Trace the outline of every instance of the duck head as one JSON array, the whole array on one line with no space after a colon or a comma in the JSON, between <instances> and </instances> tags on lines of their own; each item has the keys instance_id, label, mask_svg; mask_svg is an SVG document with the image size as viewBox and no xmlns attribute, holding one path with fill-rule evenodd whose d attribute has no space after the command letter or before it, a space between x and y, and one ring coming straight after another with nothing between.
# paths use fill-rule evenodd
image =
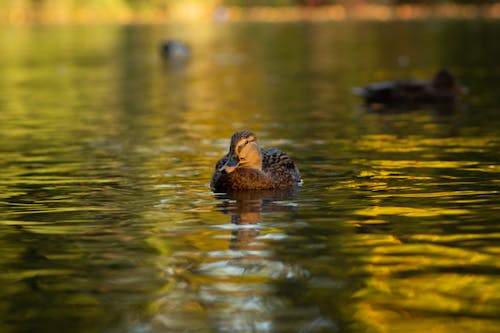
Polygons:
<instances>
[{"instance_id":1,"label":"duck head","mask_svg":"<svg viewBox=\"0 0 500 333\"><path fill-rule=\"evenodd\" d=\"M178 60L185 60L189 58L191 53L189 46L185 43L181 41L175 40L167 40L160 45L160 49L162 54L165 59Z\"/></svg>"},{"instance_id":2,"label":"duck head","mask_svg":"<svg viewBox=\"0 0 500 333\"><path fill-rule=\"evenodd\" d=\"M247 130L243 130L232 134L228 161L221 167L220 171L230 173L239 168L245 168L261 170L262 168L262 157L261 150L257 143L257 138L253 133Z\"/></svg>"},{"instance_id":3,"label":"duck head","mask_svg":"<svg viewBox=\"0 0 500 333\"><path fill-rule=\"evenodd\" d=\"M459 94L463 94L467 93L467 88L460 85L452 74L445 69L442 69L436 73L433 78L431 82L432 87L437 91L445 92L449 92Z\"/></svg>"}]
</instances>

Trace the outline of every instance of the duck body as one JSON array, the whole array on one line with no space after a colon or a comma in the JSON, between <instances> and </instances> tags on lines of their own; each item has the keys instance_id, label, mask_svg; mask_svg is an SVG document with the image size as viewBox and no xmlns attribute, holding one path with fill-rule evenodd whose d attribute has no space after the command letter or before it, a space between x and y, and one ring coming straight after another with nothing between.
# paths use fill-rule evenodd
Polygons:
<instances>
[{"instance_id":1,"label":"duck body","mask_svg":"<svg viewBox=\"0 0 500 333\"><path fill-rule=\"evenodd\" d=\"M293 160L285 153L276 148L266 150L257 146L255 135L249 131L246 130L237 132L232 136L230 150L226 155L217 162L211 180L210 186L214 192L223 192L253 190L282 189L293 187L301 184L301 176L299 171Z\"/></svg>"},{"instance_id":2,"label":"duck body","mask_svg":"<svg viewBox=\"0 0 500 333\"><path fill-rule=\"evenodd\" d=\"M441 70L436 73L431 81L417 80L411 79L391 81L380 82L352 89L354 93L364 98L366 104L386 104L390 105L413 104L453 103L458 99L459 95L467 92L467 89L459 84L453 76L447 70Z\"/></svg>"},{"instance_id":3,"label":"duck body","mask_svg":"<svg viewBox=\"0 0 500 333\"><path fill-rule=\"evenodd\" d=\"M162 55L165 59L176 60L185 60L189 58L191 54L191 50L187 44L181 41L173 40L168 40L161 43L160 47L160 51Z\"/></svg>"}]
</instances>

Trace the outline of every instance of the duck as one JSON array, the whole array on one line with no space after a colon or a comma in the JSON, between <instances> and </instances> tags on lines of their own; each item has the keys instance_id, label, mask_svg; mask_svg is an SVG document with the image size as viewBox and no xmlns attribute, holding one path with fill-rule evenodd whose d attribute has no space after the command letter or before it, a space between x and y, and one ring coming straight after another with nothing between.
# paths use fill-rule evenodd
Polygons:
<instances>
[{"instance_id":1,"label":"duck","mask_svg":"<svg viewBox=\"0 0 500 333\"><path fill-rule=\"evenodd\" d=\"M353 88L353 93L364 98L366 104L370 106L374 104L397 105L411 104L415 105L422 104L447 103L452 103L456 102L460 95L468 93L468 89L457 82L456 78L446 69L438 70L430 81L410 79L380 82Z\"/></svg>"},{"instance_id":2,"label":"duck","mask_svg":"<svg viewBox=\"0 0 500 333\"><path fill-rule=\"evenodd\" d=\"M247 129L235 132L231 137L230 142L229 152L216 163L214 171L211 178L210 187L215 192L225 192L255 190L284 189L302 185L302 179L298 168L292 159L285 153L278 148L263 149L258 145L256 135Z\"/></svg>"},{"instance_id":3,"label":"duck","mask_svg":"<svg viewBox=\"0 0 500 333\"><path fill-rule=\"evenodd\" d=\"M191 54L190 48L185 42L177 40L165 40L160 45L160 50L161 54L165 59L176 60L185 60L189 58Z\"/></svg>"}]
</instances>

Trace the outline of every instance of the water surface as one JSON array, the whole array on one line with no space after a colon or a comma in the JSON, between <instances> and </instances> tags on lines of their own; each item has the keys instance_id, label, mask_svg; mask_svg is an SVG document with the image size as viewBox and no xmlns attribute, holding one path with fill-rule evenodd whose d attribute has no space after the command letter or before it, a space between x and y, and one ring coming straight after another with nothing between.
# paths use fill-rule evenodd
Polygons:
<instances>
[{"instance_id":1,"label":"water surface","mask_svg":"<svg viewBox=\"0 0 500 333\"><path fill-rule=\"evenodd\" d=\"M12 27L0 28L0 170L0 332L12 332L99 332L494 332L500 323L499 237L499 136L500 24L495 21L450 21L376 23L372 22L138 26ZM245 127L254 131L264 147L279 147L295 158L305 182L301 189L214 195L208 185L214 163L226 152L230 134ZM353 86L375 81L405 77L429 78L439 68L448 67L471 91L452 111L423 107L410 111L368 112L351 92ZM168 62L159 57L158 42L174 36L191 44L193 56L188 61Z\"/></svg>"}]
</instances>

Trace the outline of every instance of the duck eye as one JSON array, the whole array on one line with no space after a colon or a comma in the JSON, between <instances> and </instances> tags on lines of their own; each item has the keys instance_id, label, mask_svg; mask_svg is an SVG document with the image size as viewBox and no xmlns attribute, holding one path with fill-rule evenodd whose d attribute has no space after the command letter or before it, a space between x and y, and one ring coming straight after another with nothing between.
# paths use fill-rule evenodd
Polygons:
<instances>
[{"instance_id":1,"label":"duck eye","mask_svg":"<svg viewBox=\"0 0 500 333\"><path fill-rule=\"evenodd\" d=\"M249 139L245 140L244 144L246 144L244 145L248 144L249 141L247 140Z\"/></svg>"}]
</instances>

